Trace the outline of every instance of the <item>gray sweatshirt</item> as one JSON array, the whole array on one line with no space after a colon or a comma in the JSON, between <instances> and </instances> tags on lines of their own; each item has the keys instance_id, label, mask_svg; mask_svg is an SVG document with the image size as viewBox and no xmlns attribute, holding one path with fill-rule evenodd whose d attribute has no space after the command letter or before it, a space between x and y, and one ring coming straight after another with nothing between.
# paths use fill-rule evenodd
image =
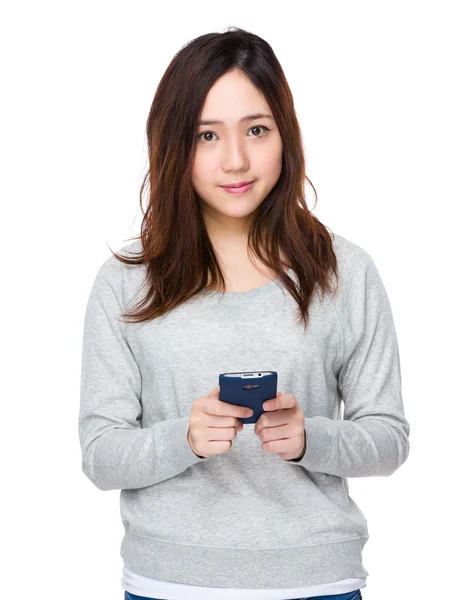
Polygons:
<instances>
[{"instance_id":1,"label":"gray sweatshirt","mask_svg":"<svg viewBox=\"0 0 472 600\"><path fill-rule=\"evenodd\" d=\"M391 476L408 458L410 426L404 415L398 345L391 307L377 268L367 251L337 234L331 234L339 268L339 290L321 301L316 293L311 303L309 327L305 333L297 318L298 305L278 279L246 292L215 292L193 299L150 322L136 324L117 321L144 296L145 266L126 266L112 256L99 267L86 308L83 340L79 428L83 473L101 490L120 490L120 507L124 534L120 554L128 571L167 582L226 588L304 588L351 579L364 580L369 574L362 564L362 550L369 537L366 518L349 494L348 477ZM228 452L200 459L188 445L189 414L194 401L218 386L219 373L270 369L278 372L278 392L293 394L305 416L306 453L299 462L286 461L273 453L263 451L253 424L245 424ZM139 239L121 248L120 255L142 249ZM290 269L287 274L296 282L296 273Z\"/></svg>"}]
</instances>

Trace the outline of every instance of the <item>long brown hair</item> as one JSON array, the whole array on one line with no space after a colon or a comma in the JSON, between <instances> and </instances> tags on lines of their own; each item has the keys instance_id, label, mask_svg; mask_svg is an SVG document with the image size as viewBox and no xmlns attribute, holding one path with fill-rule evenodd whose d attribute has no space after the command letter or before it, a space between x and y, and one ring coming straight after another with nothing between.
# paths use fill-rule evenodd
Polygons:
<instances>
[{"instance_id":1,"label":"long brown hair","mask_svg":"<svg viewBox=\"0 0 472 600\"><path fill-rule=\"evenodd\" d=\"M198 121L208 92L219 77L228 72L236 69L247 77L264 95L272 111L282 139L283 153L281 174L275 186L254 212L248 235L248 247L282 282L297 302L306 329L309 318L309 305L315 291L331 292L330 270L338 280L337 262L329 230L309 211L304 198L304 180L308 180L317 198L316 190L306 175L301 131L297 119L291 92L281 66L269 44L259 36L232 26L223 33L209 33L191 40L174 56L157 87L146 124L149 159L149 167L140 190L140 206L144 215L140 235L133 239L141 239L142 249L135 257L121 256L110 250L119 261L129 265L146 264L148 292L135 309L122 315L137 324L158 317L192 297L211 289L225 292L225 281L208 234L191 177L197 139ZM280 251L298 277L298 287L285 271ZM143 212L143 191L148 181L150 189L148 208Z\"/></svg>"}]
</instances>

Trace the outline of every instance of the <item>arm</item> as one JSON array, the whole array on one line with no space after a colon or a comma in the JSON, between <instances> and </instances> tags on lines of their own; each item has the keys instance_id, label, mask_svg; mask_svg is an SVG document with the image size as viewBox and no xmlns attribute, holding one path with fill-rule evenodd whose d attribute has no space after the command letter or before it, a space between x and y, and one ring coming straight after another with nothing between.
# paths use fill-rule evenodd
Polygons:
<instances>
[{"instance_id":1,"label":"arm","mask_svg":"<svg viewBox=\"0 0 472 600\"><path fill-rule=\"evenodd\" d=\"M310 470L345 477L388 476L397 470L407 459L409 452L409 440L410 426L405 417L401 389L401 377L399 353L392 312L385 288L373 260L366 252L365 269L355 273L350 287L346 288L340 311L344 342L343 362L338 372L338 386L344 402L344 420L335 420L320 416L305 418L306 448L304 456L294 463Z\"/></svg>"},{"instance_id":2,"label":"arm","mask_svg":"<svg viewBox=\"0 0 472 600\"><path fill-rule=\"evenodd\" d=\"M101 490L142 488L170 478L184 471L190 466L203 460L194 454L187 442L188 417L163 421L148 428L141 428L141 372L124 334L124 323L118 320L123 312L122 264L114 257L110 257L100 268L93 284L86 310L83 338L79 424L79 433L82 455L82 471Z\"/></svg>"}]
</instances>

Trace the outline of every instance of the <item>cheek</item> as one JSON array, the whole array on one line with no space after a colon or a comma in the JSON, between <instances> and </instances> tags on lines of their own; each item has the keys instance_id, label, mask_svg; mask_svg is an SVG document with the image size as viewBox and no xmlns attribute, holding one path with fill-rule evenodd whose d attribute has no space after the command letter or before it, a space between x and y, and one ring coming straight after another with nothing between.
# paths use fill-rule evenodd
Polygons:
<instances>
[{"instance_id":1,"label":"cheek","mask_svg":"<svg viewBox=\"0 0 472 600\"><path fill-rule=\"evenodd\" d=\"M204 185L215 181L215 169L213 163L213 161L200 155L197 154L195 158L193 167L192 172L192 176L196 184Z\"/></svg>"},{"instance_id":2,"label":"cheek","mask_svg":"<svg viewBox=\"0 0 472 600\"><path fill-rule=\"evenodd\" d=\"M203 164L197 152L197 154L195 157L192 169L192 177L197 180L201 179L203 171Z\"/></svg>"},{"instance_id":3,"label":"cheek","mask_svg":"<svg viewBox=\"0 0 472 600\"><path fill-rule=\"evenodd\" d=\"M278 144L268 145L264 150L264 152L260 153L257 158L257 163L261 173L263 172L270 176L276 172L280 172L282 165L282 147L281 143L276 143Z\"/></svg>"},{"instance_id":4,"label":"cheek","mask_svg":"<svg viewBox=\"0 0 472 600\"><path fill-rule=\"evenodd\" d=\"M268 178L279 177L282 165L282 157L277 151L272 153L268 153L262 156L258 164L260 173L264 173Z\"/></svg>"}]
</instances>

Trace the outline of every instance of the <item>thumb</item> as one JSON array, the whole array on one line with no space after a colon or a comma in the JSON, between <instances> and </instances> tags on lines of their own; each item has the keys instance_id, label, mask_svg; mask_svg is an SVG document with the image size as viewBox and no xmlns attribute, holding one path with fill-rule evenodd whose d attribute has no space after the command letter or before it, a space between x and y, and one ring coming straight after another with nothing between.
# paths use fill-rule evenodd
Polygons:
<instances>
[{"instance_id":1,"label":"thumb","mask_svg":"<svg viewBox=\"0 0 472 600\"><path fill-rule=\"evenodd\" d=\"M277 397L281 396L283 394L281 392L277 392Z\"/></svg>"}]
</instances>

